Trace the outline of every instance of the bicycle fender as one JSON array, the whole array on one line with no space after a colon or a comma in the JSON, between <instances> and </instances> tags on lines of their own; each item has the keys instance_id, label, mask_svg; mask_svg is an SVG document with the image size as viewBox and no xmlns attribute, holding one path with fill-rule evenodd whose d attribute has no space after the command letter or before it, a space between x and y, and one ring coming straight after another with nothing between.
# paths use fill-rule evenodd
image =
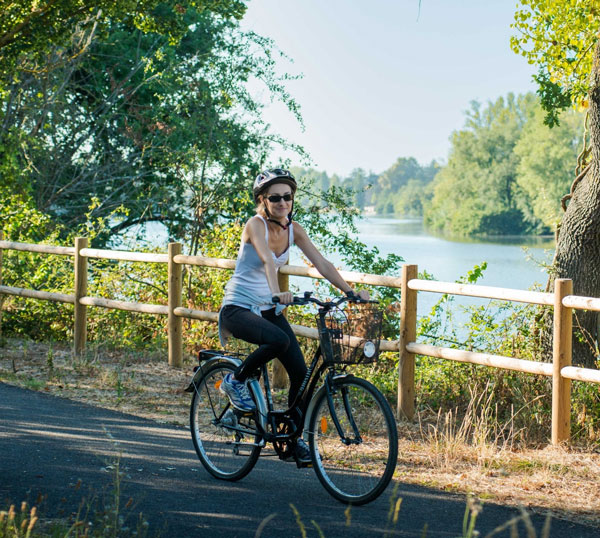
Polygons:
<instances>
[{"instance_id":1,"label":"bicycle fender","mask_svg":"<svg viewBox=\"0 0 600 538\"><path fill-rule=\"evenodd\" d=\"M257 415L258 421L263 429L263 431L267 431L267 419L268 411L266 403L265 397L260 384L257 379L252 378L248 380L248 387L251 393L253 394L255 403L257 407Z\"/></svg>"},{"instance_id":2,"label":"bicycle fender","mask_svg":"<svg viewBox=\"0 0 600 538\"><path fill-rule=\"evenodd\" d=\"M236 368L242 363L241 359L224 355L218 355L203 362L200 366L196 367L194 375L189 385L185 390L185 392L194 392L196 384L203 375L204 371L206 370L215 363L222 362L229 363Z\"/></svg>"},{"instance_id":3,"label":"bicycle fender","mask_svg":"<svg viewBox=\"0 0 600 538\"><path fill-rule=\"evenodd\" d=\"M306 435L309 429L309 422L319 396L326 391L326 386L324 383L314 394L312 398L306 411L304 422L304 432L303 436ZM353 378L354 376L348 373L336 375L333 378L334 381L341 380L339 379ZM308 442L307 438L303 439Z\"/></svg>"}]
</instances>

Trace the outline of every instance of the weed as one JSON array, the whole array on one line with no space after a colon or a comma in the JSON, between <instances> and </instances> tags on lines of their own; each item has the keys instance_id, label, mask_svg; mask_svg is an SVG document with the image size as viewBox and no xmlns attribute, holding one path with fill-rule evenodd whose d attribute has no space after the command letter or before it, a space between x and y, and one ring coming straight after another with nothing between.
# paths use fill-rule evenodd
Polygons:
<instances>
[{"instance_id":1,"label":"weed","mask_svg":"<svg viewBox=\"0 0 600 538\"><path fill-rule=\"evenodd\" d=\"M476 527L478 517L483 510L483 504L479 498L468 494L462 524L462 532L458 538L476 538L482 535ZM484 538L493 538L509 528L511 538L519 538L518 522L523 522L527 538L538 538L537 532L529 515L524 509L520 507L520 515L510 519L487 534ZM388 514L388 524L383 538L399 534L396 528L402 499L396 495L397 491L395 490L390 499L390 510ZM295 517L302 538L306 538L307 530L301 518L300 512L292 503L290 505ZM539 537L540 538L550 538L550 530L551 516L547 515ZM272 514L261 522L254 537L259 538L267 523L277 515ZM325 535L317 523L311 520L311 522L318 532L319 538L325 538ZM426 538L429 526L426 522L422 530L421 538ZM349 519L350 505L345 512L346 518L346 526L349 526Z\"/></svg>"},{"instance_id":2,"label":"weed","mask_svg":"<svg viewBox=\"0 0 600 538\"><path fill-rule=\"evenodd\" d=\"M46 387L46 383L37 379L28 377L24 379L24 386L27 388L31 390L36 390L36 391L44 389Z\"/></svg>"},{"instance_id":3,"label":"weed","mask_svg":"<svg viewBox=\"0 0 600 538\"><path fill-rule=\"evenodd\" d=\"M260 538L261 535L263 531L269 522L277 516L277 513L272 513L263 519L259 525L255 534L255 538Z\"/></svg>"},{"instance_id":4,"label":"weed","mask_svg":"<svg viewBox=\"0 0 600 538\"><path fill-rule=\"evenodd\" d=\"M480 535L479 533L475 528L476 521L479 514L482 510L482 503L471 495L467 496L467 503L463 520L462 534L461 538L473 538Z\"/></svg>"},{"instance_id":5,"label":"weed","mask_svg":"<svg viewBox=\"0 0 600 538\"><path fill-rule=\"evenodd\" d=\"M519 535L517 525L521 520L525 526L527 534L527 538L537 538L537 534L534 526L527 512L521 507L520 510L521 514L509 520L486 535L485 538L491 538L498 535L505 530L510 529L510 533L511 537L518 538ZM539 538L549 538L550 534L551 517L548 513Z\"/></svg>"},{"instance_id":6,"label":"weed","mask_svg":"<svg viewBox=\"0 0 600 538\"><path fill-rule=\"evenodd\" d=\"M121 401L124 395L124 389L122 381L122 371L118 370L116 373L115 390L116 388L117 400Z\"/></svg>"},{"instance_id":7,"label":"weed","mask_svg":"<svg viewBox=\"0 0 600 538\"><path fill-rule=\"evenodd\" d=\"M54 352L52 346L50 346L47 351L46 364L48 378L51 379L53 378L55 373L54 360Z\"/></svg>"},{"instance_id":8,"label":"weed","mask_svg":"<svg viewBox=\"0 0 600 538\"><path fill-rule=\"evenodd\" d=\"M514 423L514 414L504 423L497 422L497 409L492 406L492 393L487 385L481 393L477 394L473 388L469 387L471 397L466 410L462 416L457 409L446 411L438 410L435 422L424 424L421 412L418 417L421 437L431 445L433 455L437 455L437 463L448 467L451 461L465 451L465 447L472 447L475 451L478 464L484 466L499 452L512 450L515 438Z\"/></svg>"},{"instance_id":9,"label":"weed","mask_svg":"<svg viewBox=\"0 0 600 538\"><path fill-rule=\"evenodd\" d=\"M388 519L386 527L386 532L383 538L387 538L389 536L389 532L397 526L400 509L402 502L402 498L398 494L399 485L397 482L390 497L389 509L388 514Z\"/></svg>"},{"instance_id":10,"label":"weed","mask_svg":"<svg viewBox=\"0 0 600 538\"><path fill-rule=\"evenodd\" d=\"M26 502L22 502L20 512L17 512L14 505L11 505L8 511L0 511L0 538L30 538L38 520L37 511L37 507L33 506L30 510Z\"/></svg>"}]
</instances>

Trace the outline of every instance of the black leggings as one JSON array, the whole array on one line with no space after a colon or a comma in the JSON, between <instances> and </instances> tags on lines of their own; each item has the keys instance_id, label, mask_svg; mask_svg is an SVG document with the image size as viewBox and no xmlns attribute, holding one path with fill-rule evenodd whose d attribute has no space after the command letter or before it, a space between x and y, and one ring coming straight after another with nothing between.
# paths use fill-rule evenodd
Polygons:
<instances>
[{"instance_id":1,"label":"black leggings","mask_svg":"<svg viewBox=\"0 0 600 538\"><path fill-rule=\"evenodd\" d=\"M248 309L233 305L226 305L221 312L221 322L225 329L235 337L260 346L250 354L234 374L237 380L244 381L262 365L277 357L280 360L287 372L290 380L290 387L288 401L291 406L304 379L307 369L299 344L286 318L282 315L275 315L275 308L260 312L262 316L256 315Z\"/></svg>"}]
</instances>

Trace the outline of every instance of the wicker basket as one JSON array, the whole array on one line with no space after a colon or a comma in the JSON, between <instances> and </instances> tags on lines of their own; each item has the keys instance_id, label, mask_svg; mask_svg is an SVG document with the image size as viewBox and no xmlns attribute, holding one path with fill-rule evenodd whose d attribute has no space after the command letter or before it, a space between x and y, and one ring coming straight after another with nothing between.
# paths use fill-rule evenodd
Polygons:
<instances>
[{"instance_id":1,"label":"wicker basket","mask_svg":"<svg viewBox=\"0 0 600 538\"><path fill-rule=\"evenodd\" d=\"M380 344L382 320L382 310L375 305L367 304L348 305L345 309L334 309L327 313L323 320L317 315L317 324L324 361L346 364L362 364L374 362L378 358Z\"/></svg>"}]
</instances>

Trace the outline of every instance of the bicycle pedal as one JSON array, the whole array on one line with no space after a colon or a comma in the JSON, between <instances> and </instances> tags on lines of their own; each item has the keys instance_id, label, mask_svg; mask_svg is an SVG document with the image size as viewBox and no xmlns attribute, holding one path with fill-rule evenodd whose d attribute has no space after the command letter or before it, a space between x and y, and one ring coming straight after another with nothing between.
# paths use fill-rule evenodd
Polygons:
<instances>
[{"instance_id":1,"label":"bicycle pedal","mask_svg":"<svg viewBox=\"0 0 600 538\"><path fill-rule=\"evenodd\" d=\"M311 461L300 461L296 458L293 456L284 457L280 455L280 459L283 461L288 462L295 462L297 468L309 468L313 467L313 462Z\"/></svg>"}]
</instances>

